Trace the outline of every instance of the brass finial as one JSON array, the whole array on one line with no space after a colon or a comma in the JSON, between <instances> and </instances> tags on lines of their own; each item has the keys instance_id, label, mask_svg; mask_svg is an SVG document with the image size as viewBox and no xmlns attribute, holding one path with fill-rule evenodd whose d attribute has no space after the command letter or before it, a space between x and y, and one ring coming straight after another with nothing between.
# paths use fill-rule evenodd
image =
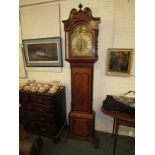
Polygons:
<instances>
[{"instance_id":1,"label":"brass finial","mask_svg":"<svg viewBox=\"0 0 155 155\"><path fill-rule=\"evenodd\" d=\"M81 10L83 6L80 2L79 6L80 10Z\"/></svg>"}]
</instances>

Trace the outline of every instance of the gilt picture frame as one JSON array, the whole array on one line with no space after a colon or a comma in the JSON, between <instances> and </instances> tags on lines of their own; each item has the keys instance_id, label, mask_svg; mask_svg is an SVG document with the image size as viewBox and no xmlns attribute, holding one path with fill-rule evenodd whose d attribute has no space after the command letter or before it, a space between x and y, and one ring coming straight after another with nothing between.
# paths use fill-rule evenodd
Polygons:
<instances>
[{"instance_id":1,"label":"gilt picture frame","mask_svg":"<svg viewBox=\"0 0 155 155\"><path fill-rule=\"evenodd\" d=\"M61 67L63 66L62 57L61 39L61 38L62 37L55 37L51 38L45 38L33 39L23 40L24 54L27 68L28 67Z\"/></svg>"},{"instance_id":2,"label":"gilt picture frame","mask_svg":"<svg viewBox=\"0 0 155 155\"><path fill-rule=\"evenodd\" d=\"M121 48L108 48L107 61L107 66L106 71L107 75L118 76L130 76L132 60L134 49L130 48L129 49Z\"/></svg>"},{"instance_id":3,"label":"gilt picture frame","mask_svg":"<svg viewBox=\"0 0 155 155\"><path fill-rule=\"evenodd\" d=\"M22 46L19 46L19 78L27 78L27 73L25 68L25 64L23 54L23 50Z\"/></svg>"}]
</instances>

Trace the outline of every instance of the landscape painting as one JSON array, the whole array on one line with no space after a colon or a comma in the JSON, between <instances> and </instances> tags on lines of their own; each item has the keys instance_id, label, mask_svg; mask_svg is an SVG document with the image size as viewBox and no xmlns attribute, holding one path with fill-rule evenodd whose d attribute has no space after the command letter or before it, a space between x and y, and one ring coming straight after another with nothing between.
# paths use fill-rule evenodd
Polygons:
<instances>
[{"instance_id":1,"label":"landscape painting","mask_svg":"<svg viewBox=\"0 0 155 155\"><path fill-rule=\"evenodd\" d=\"M60 37L55 37L57 38L49 38L37 39L23 40L24 49L26 62L27 67L49 67L62 66L62 57L61 46L61 42Z\"/></svg>"}]
</instances>

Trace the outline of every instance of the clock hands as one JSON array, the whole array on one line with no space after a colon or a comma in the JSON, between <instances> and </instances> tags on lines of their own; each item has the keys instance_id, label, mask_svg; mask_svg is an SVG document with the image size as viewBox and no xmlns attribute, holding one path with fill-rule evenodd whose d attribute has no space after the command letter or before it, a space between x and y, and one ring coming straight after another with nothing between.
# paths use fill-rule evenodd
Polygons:
<instances>
[{"instance_id":1,"label":"clock hands","mask_svg":"<svg viewBox=\"0 0 155 155\"><path fill-rule=\"evenodd\" d=\"M91 49L92 45L91 44L92 39L91 32L87 31L88 32L84 31L86 28L84 30L83 26L81 29L81 27L77 27L74 31L72 35L72 55L77 56L90 56L91 54Z\"/></svg>"}]
</instances>

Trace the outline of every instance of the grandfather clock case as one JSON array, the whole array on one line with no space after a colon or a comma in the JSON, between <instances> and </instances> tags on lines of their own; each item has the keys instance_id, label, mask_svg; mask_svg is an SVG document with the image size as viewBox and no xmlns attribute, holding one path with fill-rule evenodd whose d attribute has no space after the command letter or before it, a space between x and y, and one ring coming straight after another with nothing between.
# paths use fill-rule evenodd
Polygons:
<instances>
[{"instance_id":1,"label":"grandfather clock case","mask_svg":"<svg viewBox=\"0 0 155 155\"><path fill-rule=\"evenodd\" d=\"M98 57L97 52L97 47L98 29L100 21L100 18L93 17L90 8L86 7L87 8L82 9L82 4L79 5L79 9L78 12L75 8L71 10L70 15L68 20L63 20L65 33L66 51L65 56L67 61L70 63L71 71L71 110L69 114L69 133L70 137L85 140L94 140L94 131L95 117L95 113L92 109L93 93L93 64L97 61Z\"/></svg>"}]
</instances>

